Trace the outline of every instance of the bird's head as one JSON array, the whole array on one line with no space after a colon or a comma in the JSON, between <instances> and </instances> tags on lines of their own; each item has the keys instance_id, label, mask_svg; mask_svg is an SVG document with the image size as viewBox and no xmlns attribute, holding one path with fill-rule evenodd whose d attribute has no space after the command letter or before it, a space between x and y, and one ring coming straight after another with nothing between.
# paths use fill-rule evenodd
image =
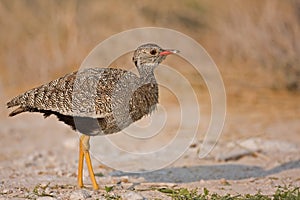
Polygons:
<instances>
[{"instance_id":1,"label":"bird's head","mask_svg":"<svg viewBox=\"0 0 300 200\"><path fill-rule=\"evenodd\" d=\"M163 49L157 45L156 44L148 43L149 44L144 44L138 47L134 52L133 57L132 59L139 71L145 69L145 68L149 69L149 68L153 70L153 69L161 63L167 56L171 54L177 53L179 52L178 50L174 50L168 49L167 50Z\"/></svg>"}]
</instances>

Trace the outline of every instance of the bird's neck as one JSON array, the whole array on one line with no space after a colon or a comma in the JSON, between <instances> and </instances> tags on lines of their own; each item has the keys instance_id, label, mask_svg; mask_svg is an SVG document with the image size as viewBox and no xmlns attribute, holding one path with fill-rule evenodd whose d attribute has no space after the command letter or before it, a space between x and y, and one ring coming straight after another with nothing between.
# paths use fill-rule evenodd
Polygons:
<instances>
[{"instance_id":1,"label":"bird's neck","mask_svg":"<svg viewBox=\"0 0 300 200\"><path fill-rule=\"evenodd\" d=\"M156 66L150 65L145 65L141 66L137 66L137 70L138 69L141 81L145 82L146 83L155 83L156 85L156 79L154 74L154 70Z\"/></svg>"}]
</instances>

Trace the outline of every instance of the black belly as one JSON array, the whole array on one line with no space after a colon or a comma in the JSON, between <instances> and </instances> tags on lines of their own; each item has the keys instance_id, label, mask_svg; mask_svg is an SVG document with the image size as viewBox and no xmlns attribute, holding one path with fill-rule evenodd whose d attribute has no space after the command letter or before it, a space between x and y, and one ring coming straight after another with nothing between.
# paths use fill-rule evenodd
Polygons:
<instances>
[{"instance_id":1,"label":"black belly","mask_svg":"<svg viewBox=\"0 0 300 200\"><path fill-rule=\"evenodd\" d=\"M135 110L131 110L130 114L126 114L115 116L113 114L109 115L104 118L77 117L66 115L61 114L57 112L47 111L43 111L45 118L52 114L56 115L58 119L68 125L74 130L76 130L83 134L93 136L98 135L102 135L111 134L119 132L134 122L140 119L144 116L150 114L154 110L156 106L154 105L150 107L149 106L146 110L145 107L141 110L139 109Z\"/></svg>"}]
</instances>

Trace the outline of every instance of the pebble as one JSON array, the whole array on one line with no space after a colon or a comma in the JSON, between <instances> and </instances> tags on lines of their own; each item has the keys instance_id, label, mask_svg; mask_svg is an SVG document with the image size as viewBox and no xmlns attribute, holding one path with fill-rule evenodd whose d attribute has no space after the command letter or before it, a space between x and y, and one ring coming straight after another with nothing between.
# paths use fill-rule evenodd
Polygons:
<instances>
[{"instance_id":1,"label":"pebble","mask_svg":"<svg viewBox=\"0 0 300 200\"><path fill-rule=\"evenodd\" d=\"M226 179L222 178L221 180L220 178L220 183L223 185L230 185L230 184Z\"/></svg>"},{"instance_id":2,"label":"pebble","mask_svg":"<svg viewBox=\"0 0 300 200\"><path fill-rule=\"evenodd\" d=\"M48 182L42 182L40 185L40 187L44 189L47 188L50 183Z\"/></svg>"},{"instance_id":3,"label":"pebble","mask_svg":"<svg viewBox=\"0 0 300 200\"><path fill-rule=\"evenodd\" d=\"M121 195L122 199L127 200L144 200L145 198L141 195L135 192L131 191L127 192Z\"/></svg>"},{"instance_id":4,"label":"pebble","mask_svg":"<svg viewBox=\"0 0 300 200\"><path fill-rule=\"evenodd\" d=\"M196 145L198 144L194 143L190 145L189 148L196 148L198 146Z\"/></svg>"},{"instance_id":5,"label":"pebble","mask_svg":"<svg viewBox=\"0 0 300 200\"><path fill-rule=\"evenodd\" d=\"M198 182L200 182L200 184L205 184L205 180L202 179Z\"/></svg>"},{"instance_id":6,"label":"pebble","mask_svg":"<svg viewBox=\"0 0 300 200\"><path fill-rule=\"evenodd\" d=\"M121 177L121 182L126 183L130 182L129 181L129 177L128 176L125 176Z\"/></svg>"},{"instance_id":7,"label":"pebble","mask_svg":"<svg viewBox=\"0 0 300 200\"><path fill-rule=\"evenodd\" d=\"M91 193L90 195L89 191L85 190L77 190L73 192L72 192L70 196L70 199L73 200L83 200L91 197Z\"/></svg>"},{"instance_id":8,"label":"pebble","mask_svg":"<svg viewBox=\"0 0 300 200\"><path fill-rule=\"evenodd\" d=\"M228 143L225 147L224 150L219 153L215 156L215 160L218 161L223 161L238 160L244 157L249 156L258 155L262 156L265 154L273 154L279 152L283 152L287 153L292 152L297 152L299 148L296 144L282 141L272 140L266 140L259 138L253 138L242 141L237 141ZM259 153L264 151L264 154Z\"/></svg>"},{"instance_id":9,"label":"pebble","mask_svg":"<svg viewBox=\"0 0 300 200\"><path fill-rule=\"evenodd\" d=\"M45 193L47 194L54 195L54 197L57 193L48 187L45 189Z\"/></svg>"},{"instance_id":10,"label":"pebble","mask_svg":"<svg viewBox=\"0 0 300 200\"><path fill-rule=\"evenodd\" d=\"M128 183L122 183L121 185L124 189L128 190L132 190L135 186L136 185L138 184Z\"/></svg>"},{"instance_id":11,"label":"pebble","mask_svg":"<svg viewBox=\"0 0 300 200\"><path fill-rule=\"evenodd\" d=\"M56 198L52 197L39 197L35 200L58 200Z\"/></svg>"},{"instance_id":12,"label":"pebble","mask_svg":"<svg viewBox=\"0 0 300 200\"><path fill-rule=\"evenodd\" d=\"M2 192L2 194L8 194L12 193L12 190L7 189L3 189Z\"/></svg>"}]
</instances>

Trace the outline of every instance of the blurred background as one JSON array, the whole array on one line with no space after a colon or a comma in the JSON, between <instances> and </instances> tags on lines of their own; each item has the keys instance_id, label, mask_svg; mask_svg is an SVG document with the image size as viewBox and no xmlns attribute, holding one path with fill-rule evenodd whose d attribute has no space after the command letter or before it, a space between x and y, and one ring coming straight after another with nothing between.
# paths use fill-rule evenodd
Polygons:
<instances>
[{"instance_id":1,"label":"blurred background","mask_svg":"<svg viewBox=\"0 0 300 200\"><path fill-rule=\"evenodd\" d=\"M130 29L139 27L152 26L171 28L186 34L198 41L208 52L219 68L224 80L228 101L227 120L224 131L231 138L235 138L238 133L240 138L272 132L281 135L283 130L289 129L290 137L286 134L287 139L293 139L299 130L300 75L300 41L300 2L296 0L285 0L263 1L259 0L229 1L190 0L184 1L176 0L132 1L64 0L43 1L25 0L0 0L0 88L1 118L6 118L8 112L4 105L10 98L28 89L42 84L70 72L78 69L82 61L95 45L114 34ZM193 71L189 76L193 78ZM199 86L200 93L202 88Z\"/></svg>"}]
</instances>

